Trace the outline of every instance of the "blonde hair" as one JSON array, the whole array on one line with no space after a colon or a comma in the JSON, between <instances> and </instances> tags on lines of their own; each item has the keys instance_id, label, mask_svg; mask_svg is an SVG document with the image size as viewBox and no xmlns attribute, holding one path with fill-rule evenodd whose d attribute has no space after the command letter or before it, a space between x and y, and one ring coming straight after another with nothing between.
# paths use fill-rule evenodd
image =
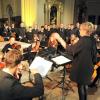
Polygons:
<instances>
[{"instance_id":1,"label":"blonde hair","mask_svg":"<svg viewBox=\"0 0 100 100\"><path fill-rule=\"evenodd\" d=\"M90 33L93 32L94 28L94 26L91 22L87 22L87 24L89 28L88 30Z\"/></svg>"},{"instance_id":2,"label":"blonde hair","mask_svg":"<svg viewBox=\"0 0 100 100\"><path fill-rule=\"evenodd\" d=\"M91 34L92 33L94 29L94 25L90 22L85 22L80 25L84 26L83 29L87 31L88 34Z\"/></svg>"}]
</instances>

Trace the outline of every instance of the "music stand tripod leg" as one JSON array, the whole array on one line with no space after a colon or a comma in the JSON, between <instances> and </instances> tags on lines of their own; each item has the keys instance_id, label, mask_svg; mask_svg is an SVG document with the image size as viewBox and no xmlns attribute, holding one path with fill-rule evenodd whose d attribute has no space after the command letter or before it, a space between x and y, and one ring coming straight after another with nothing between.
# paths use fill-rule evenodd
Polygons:
<instances>
[{"instance_id":1,"label":"music stand tripod leg","mask_svg":"<svg viewBox=\"0 0 100 100\"><path fill-rule=\"evenodd\" d=\"M62 100L65 100L64 92L66 91L64 91L65 79L66 69L64 65L63 71L62 84Z\"/></svg>"},{"instance_id":2,"label":"music stand tripod leg","mask_svg":"<svg viewBox=\"0 0 100 100\"><path fill-rule=\"evenodd\" d=\"M49 77L48 76L47 74L46 77L46 78L50 80L51 81L53 80Z\"/></svg>"},{"instance_id":3,"label":"music stand tripod leg","mask_svg":"<svg viewBox=\"0 0 100 100\"><path fill-rule=\"evenodd\" d=\"M62 90L62 100L65 100L64 91L65 93L65 87L64 89L65 83L65 79L66 71L66 67L64 65L63 71L63 75L61 81L59 82L58 83L54 88L53 86L53 89L59 86L60 85L62 86L60 87Z\"/></svg>"}]
</instances>

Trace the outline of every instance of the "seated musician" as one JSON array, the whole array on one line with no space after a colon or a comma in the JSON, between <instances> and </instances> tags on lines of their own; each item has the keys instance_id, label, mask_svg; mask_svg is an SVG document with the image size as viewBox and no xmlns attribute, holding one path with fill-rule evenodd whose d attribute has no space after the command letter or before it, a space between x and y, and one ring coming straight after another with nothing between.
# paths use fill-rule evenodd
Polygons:
<instances>
[{"instance_id":1,"label":"seated musician","mask_svg":"<svg viewBox=\"0 0 100 100\"><path fill-rule=\"evenodd\" d=\"M38 97L44 94L44 88L42 78L41 76L36 69L32 69L31 72L31 73L34 77L33 80L34 78L34 82L32 79L32 83L35 82L34 87L33 85L31 86L25 86L21 84L18 80L19 76L19 74L21 71L22 70L21 59L22 58L21 55L20 51L15 49L13 49L9 51L6 54L5 59L6 67L4 69L0 70L0 100L32 100L32 98L37 97Z\"/></svg>"},{"instance_id":2,"label":"seated musician","mask_svg":"<svg viewBox=\"0 0 100 100\"><path fill-rule=\"evenodd\" d=\"M28 47L24 49L23 50L24 55L23 53L23 59L26 60L28 60L29 64L32 62L36 54L39 50L40 43L39 38L37 34L34 34L33 39L33 44L32 42L31 46Z\"/></svg>"},{"instance_id":3,"label":"seated musician","mask_svg":"<svg viewBox=\"0 0 100 100\"><path fill-rule=\"evenodd\" d=\"M58 42L54 35L56 33L53 32L50 36L48 41L47 52L48 50L48 55L50 55L50 57L55 56L55 55L57 52L58 46Z\"/></svg>"},{"instance_id":4,"label":"seated musician","mask_svg":"<svg viewBox=\"0 0 100 100\"><path fill-rule=\"evenodd\" d=\"M48 47L52 47L57 49L58 43L54 35L54 34L53 32L49 38L48 45Z\"/></svg>"},{"instance_id":5,"label":"seated musician","mask_svg":"<svg viewBox=\"0 0 100 100\"><path fill-rule=\"evenodd\" d=\"M11 48L12 50L12 47L15 42L15 37L10 37L9 41L8 42L4 47L2 50L3 53L5 53L9 51Z\"/></svg>"},{"instance_id":6,"label":"seated musician","mask_svg":"<svg viewBox=\"0 0 100 100\"><path fill-rule=\"evenodd\" d=\"M20 50L21 49L21 45L20 45L16 43L15 42L15 37L12 36L12 38L11 36L8 42L4 47L2 50L3 53L5 53L12 49L16 49Z\"/></svg>"}]
</instances>

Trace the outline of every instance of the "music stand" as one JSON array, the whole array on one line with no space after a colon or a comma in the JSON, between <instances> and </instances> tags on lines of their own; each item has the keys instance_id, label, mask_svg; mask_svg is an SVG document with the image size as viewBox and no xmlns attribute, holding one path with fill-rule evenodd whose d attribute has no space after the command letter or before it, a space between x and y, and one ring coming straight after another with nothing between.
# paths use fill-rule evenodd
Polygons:
<instances>
[{"instance_id":1,"label":"music stand","mask_svg":"<svg viewBox=\"0 0 100 100\"><path fill-rule=\"evenodd\" d=\"M60 85L61 83L62 93L62 100L64 100L64 84L65 84L69 85L66 83L65 82L66 69L65 65L70 63L71 61L71 60L61 55L62 56L58 56L56 57L51 59L53 62L57 64L57 66L63 66L63 76L60 82L58 82L58 83L54 88Z\"/></svg>"}]
</instances>

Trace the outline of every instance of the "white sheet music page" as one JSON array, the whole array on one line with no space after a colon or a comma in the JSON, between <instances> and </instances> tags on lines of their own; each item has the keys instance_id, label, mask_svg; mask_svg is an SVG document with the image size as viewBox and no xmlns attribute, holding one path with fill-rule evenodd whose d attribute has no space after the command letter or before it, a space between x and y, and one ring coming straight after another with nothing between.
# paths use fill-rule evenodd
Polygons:
<instances>
[{"instance_id":1,"label":"white sheet music page","mask_svg":"<svg viewBox=\"0 0 100 100\"><path fill-rule=\"evenodd\" d=\"M53 61L58 65L64 64L70 62L71 60L61 55L62 56L58 56L54 58L52 58L52 62Z\"/></svg>"},{"instance_id":2,"label":"white sheet music page","mask_svg":"<svg viewBox=\"0 0 100 100\"><path fill-rule=\"evenodd\" d=\"M35 69L33 68L37 69L39 73L40 73L42 77L45 77L48 72L52 66L53 63L49 61L44 59L44 58L37 56L33 61L30 66L29 68L31 69Z\"/></svg>"}]
</instances>

